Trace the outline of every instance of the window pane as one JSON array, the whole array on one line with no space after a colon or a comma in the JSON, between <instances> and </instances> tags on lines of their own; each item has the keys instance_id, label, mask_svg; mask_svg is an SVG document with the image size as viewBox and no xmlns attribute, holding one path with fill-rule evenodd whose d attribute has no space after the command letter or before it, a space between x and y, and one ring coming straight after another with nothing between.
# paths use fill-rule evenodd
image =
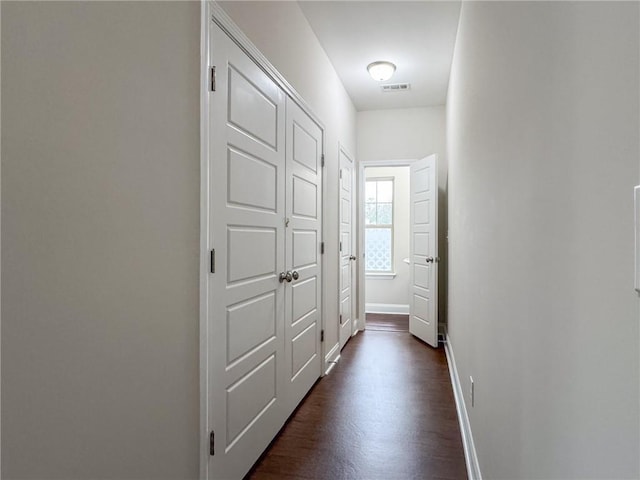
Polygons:
<instances>
[{"instance_id":1,"label":"window pane","mask_svg":"<svg viewBox=\"0 0 640 480\"><path fill-rule=\"evenodd\" d=\"M393 182L387 180L385 181L378 181L377 196L377 202L382 203L393 203Z\"/></svg>"},{"instance_id":2,"label":"window pane","mask_svg":"<svg viewBox=\"0 0 640 480\"><path fill-rule=\"evenodd\" d=\"M377 224L386 225L390 225L392 222L392 212L393 208L391 203L377 203Z\"/></svg>"},{"instance_id":3,"label":"window pane","mask_svg":"<svg viewBox=\"0 0 640 480\"><path fill-rule=\"evenodd\" d=\"M387 272L391 271L392 264L391 253L391 228L365 228L366 270L376 272Z\"/></svg>"},{"instance_id":4,"label":"window pane","mask_svg":"<svg viewBox=\"0 0 640 480\"><path fill-rule=\"evenodd\" d=\"M376 224L376 204L374 203L369 203L365 204L365 224L368 225L372 224Z\"/></svg>"},{"instance_id":5,"label":"window pane","mask_svg":"<svg viewBox=\"0 0 640 480\"><path fill-rule=\"evenodd\" d=\"M376 200L376 182L374 181L366 181L365 190L365 202L375 202Z\"/></svg>"}]
</instances>

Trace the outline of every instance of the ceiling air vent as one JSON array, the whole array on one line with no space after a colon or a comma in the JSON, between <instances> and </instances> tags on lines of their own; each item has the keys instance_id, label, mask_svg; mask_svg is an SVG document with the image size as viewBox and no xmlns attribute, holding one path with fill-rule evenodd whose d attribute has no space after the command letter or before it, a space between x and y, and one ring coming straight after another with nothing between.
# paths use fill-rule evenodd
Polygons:
<instances>
[{"instance_id":1,"label":"ceiling air vent","mask_svg":"<svg viewBox=\"0 0 640 480\"><path fill-rule=\"evenodd\" d=\"M384 92L394 92L405 91L410 90L410 84L408 83L400 83L396 84L389 84L381 85L381 90Z\"/></svg>"}]
</instances>

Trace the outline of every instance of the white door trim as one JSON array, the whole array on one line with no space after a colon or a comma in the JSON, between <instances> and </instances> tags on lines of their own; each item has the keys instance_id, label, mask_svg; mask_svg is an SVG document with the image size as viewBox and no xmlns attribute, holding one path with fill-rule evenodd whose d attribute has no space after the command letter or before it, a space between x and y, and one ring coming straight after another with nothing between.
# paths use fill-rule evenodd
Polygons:
<instances>
[{"instance_id":1,"label":"white door trim","mask_svg":"<svg viewBox=\"0 0 640 480\"><path fill-rule=\"evenodd\" d=\"M201 66L200 99L200 140L201 144L200 155L200 258L199 320L200 394L200 424L199 432L200 468L200 479L206 480L208 475L208 461L209 451L205 440L208 435L209 416L208 405L208 380L209 376L208 365L208 282L209 266L207 261L209 241L209 160L208 156L209 146L209 100L207 80L210 54L209 50L210 28L209 21L211 17L209 1L201 1L201 38L200 55Z\"/></svg>"},{"instance_id":2,"label":"white door trim","mask_svg":"<svg viewBox=\"0 0 640 480\"><path fill-rule=\"evenodd\" d=\"M200 284L199 332L200 406L200 478L204 480L208 479L209 451L209 421L208 400L209 382L208 353L209 349L208 334L208 321L209 309L208 298L210 263L209 239L210 217L209 200L210 196L209 175L209 160L208 156L210 140L209 115L209 70L211 65L210 32L213 22L219 26L248 56L260 68L322 129L322 152L326 152L326 143L325 126L302 97L275 68L216 2L211 0L201 0L201 41L200 52L201 60L200 107L200 250L200 270L199 274ZM321 292L321 328L326 329L326 306L327 276L323 274ZM327 183L323 171L322 180L322 221L323 243L326 221L326 207L325 209ZM327 255L322 255L321 268L323 273L327 271ZM326 341L322 346L322 359L326 358ZM319 374L324 375L324 367Z\"/></svg>"},{"instance_id":3,"label":"white door trim","mask_svg":"<svg viewBox=\"0 0 640 480\"><path fill-rule=\"evenodd\" d=\"M358 263L357 272L357 277L358 307L357 311L358 323L358 330L366 330L366 307L365 302L366 286L365 264L364 257L365 253L364 234L364 208L365 168L370 167L392 167L409 166L419 159L391 159L389 160L371 160L358 162L358 202L357 213L358 217L357 228Z\"/></svg>"}]
</instances>

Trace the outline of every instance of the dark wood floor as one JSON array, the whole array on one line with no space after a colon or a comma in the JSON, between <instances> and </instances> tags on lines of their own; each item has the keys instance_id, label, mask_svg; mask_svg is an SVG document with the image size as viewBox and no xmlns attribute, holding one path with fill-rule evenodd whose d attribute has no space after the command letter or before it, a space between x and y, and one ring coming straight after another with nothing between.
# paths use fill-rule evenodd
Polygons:
<instances>
[{"instance_id":1,"label":"dark wood floor","mask_svg":"<svg viewBox=\"0 0 640 480\"><path fill-rule=\"evenodd\" d=\"M368 331L390 331L409 332L409 315L385 314L366 313L366 319L367 325L366 327Z\"/></svg>"},{"instance_id":2,"label":"dark wood floor","mask_svg":"<svg viewBox=\"0 0 640 480\"><path fill-rule=\"evenodd\" d=\"M467 479L466 468L450 379L443 348L433 349L405 332L367 330L351 339L342 352L341 360L329 375L318 382L247 478L255 480L287 479L340 480Z\"/></svg>"}]
</instances>

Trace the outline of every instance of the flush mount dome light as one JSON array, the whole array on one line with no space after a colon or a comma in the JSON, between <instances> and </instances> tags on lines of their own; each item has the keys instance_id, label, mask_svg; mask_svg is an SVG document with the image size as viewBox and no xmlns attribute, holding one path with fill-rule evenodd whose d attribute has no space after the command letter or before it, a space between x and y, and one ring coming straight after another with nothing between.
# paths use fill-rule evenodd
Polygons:
<instances>
[{"instance_id":1,"label":"flush mount dome light","mask_svg":"<svg viewBox=\"0 0 640 480\"><path fill-rule=\"evenodd\" d=\"M388 80L392 76L396 69L396 67L393 63L386 61L377 61L368 65L367 69L369 73L374 80L380 81L384 81Z\"/></svg>"}]
</instances>

